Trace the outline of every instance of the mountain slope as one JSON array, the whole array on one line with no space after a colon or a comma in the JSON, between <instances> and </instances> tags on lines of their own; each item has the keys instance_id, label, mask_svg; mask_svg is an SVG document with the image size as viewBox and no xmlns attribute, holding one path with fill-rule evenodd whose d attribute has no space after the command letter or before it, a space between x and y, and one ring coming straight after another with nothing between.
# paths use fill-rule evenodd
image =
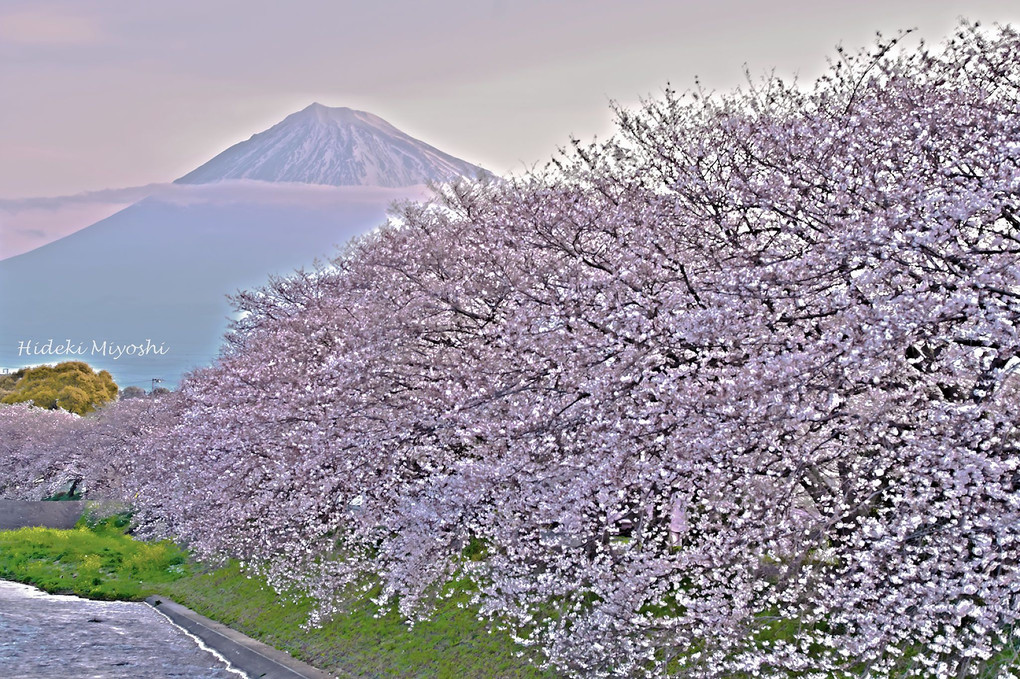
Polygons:
<instances>
[{"instance_id":1,"label":"mountain slope","mask_svg":"<svg viewBox=\"0 0 1020 679\"><path fill-rule=\"evenodd\" d=\"M371 113L344 108L331 108L315 103L285 119L271 128L231 147L175 182L185 184L201 184L233 179L250 179L273 182L292 182L341 186L405 187L435 181L448 181L460 176L474 177L485 171L479 167L454 157L408 135Z\"/></svg>"},{"instance_id":2,"label":"mountain slope","mask_svg":"<svg viewBox=\"0 0 1020 679\"><path fill-rule=\"evenodd\" d=\"M335 247L383 223L391 200L416 197L406 189L328 188L336 195L330 200L295 202L287 185L262 184L257 195L250 189L244 203L233 200L237 192L229 181L214 190L223 197L211 196L203 186L202 200L170 202L149 198L70 236L0 263L0 366L8 368L78 359L110 371L120 386L149 386L153 377L172 385L188 370L208 364L216 357L231 309L225 295L264 283L270 274L285 274L336 252ZM145 344L146 340L169 348L166 354L116 355L112 347ZM83 355L59 355L55 350L66 343L83 347ZM52 339L54 351L31 354Z\"/></svg>"},{"instance_id":3,"label":"mountain slope","mask_svg":"<svg viewBox=\"0 0 1020 679\"><path fill-rule=\"evenodd\" d=\"M224 296L239 289L262 285L270 274L285 274L335 253L335 247L384 223L391 202L428 197L423 183L479 174L480 169L416 140L369 113L312 105L246 142L230 148L160 192L80 231L18 256L0 261L0 367L9 368L74 359L111 371L120 386L150 386L153 377L174 385L186 371L208 364L216 357L231 309ZM148 341L168 352L114 355L102 347L142 347ZM85 352L72 355L54 353L68 344Z\"/></svg>"}]
</instances>

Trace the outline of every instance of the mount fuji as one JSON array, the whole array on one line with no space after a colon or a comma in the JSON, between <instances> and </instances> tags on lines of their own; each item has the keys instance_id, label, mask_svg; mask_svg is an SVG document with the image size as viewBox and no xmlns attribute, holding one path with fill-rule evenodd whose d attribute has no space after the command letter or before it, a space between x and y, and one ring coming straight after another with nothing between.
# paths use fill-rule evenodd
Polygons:
<instances>
[{"instance_id":1,"label":"mount fuji","mask_svg":"<svg viewBox=\"0 0 1020 679\"><path fill-rule=\"evenodd\" d=\"M193 171L176 180L177 184L201 184L232 179L246 179L273 182L293 182L339 186L365 186L400 187L451 180L461 176L474 177L484 172L481 168L454 157L410 136L373 114L346 108L331 108L314 103L301 111L290 115L269 129L231 147Z\"/></svg>"},{"instance_id":2,"label":"mount fuji","mask_svg":"<svg viewBox=\"0 0 1020 679\"><path fill-rule=\"evenodd\" d=\"M410 136L370 113L313 104L267 130L231 147L162 190L93 225L31 251L0 261L0 369L79 359L111 372L120 386L149 386L157 378L172 386L188 371L216 359L231 309L225 296L333 255L336 247L382 224L392 203L428 197L427 184L488 173ZM165 353L118 352L114 347L167 347ZM55 353L69 346L82 353Z\"/></svg>"}]
</instances>

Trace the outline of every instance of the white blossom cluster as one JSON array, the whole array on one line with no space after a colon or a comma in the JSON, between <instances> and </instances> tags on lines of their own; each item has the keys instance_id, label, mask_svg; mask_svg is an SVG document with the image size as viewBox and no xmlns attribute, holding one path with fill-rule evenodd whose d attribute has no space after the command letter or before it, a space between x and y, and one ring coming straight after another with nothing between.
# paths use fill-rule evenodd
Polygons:
<instances>
[{"instance_id":1,"label":"white blossom cluster","mask_svg":"<svg viewBox=\"0 0 1020 679\"><path fill-rule=\"evenodd\" d=\"M280 589L297 585L319 598L323 617L374 577L384 582L382 600L420 617L453 579L473 581L481 608L571 676L730 677L966 677L994 671L1004 677L1020 606L1020 453L1018 449L1020 322L1020 34L1008 26L987 30L964 24L944 45L906 50L894 39L857 54L841 53L811 89L770 78L733 93L675 92L618 115L619 135L602 144L577 144L542 173L447 187L436 202L404 206L395 222L353 245L326 270L279 279L235 299L242 315L218 364L192 374L174 395L160 399L120 447L117 487L137 498L143 513L205 555L232 555L266 570Z\"/></svg>"},{"instance_id":2,"label":"white blossom cluster","mask_svg":"<svg viewBox=\"0 0 1020 679\"><path fill-rule=\"evenodd\" d=\"M64 410L48 411L25 404L0 405L0 498L21 500L40 500L48 496L64 481L77 476L77 461L66 453L73 448L70 444L79 428L80 417Z\"/></svg>"}]
</instances>

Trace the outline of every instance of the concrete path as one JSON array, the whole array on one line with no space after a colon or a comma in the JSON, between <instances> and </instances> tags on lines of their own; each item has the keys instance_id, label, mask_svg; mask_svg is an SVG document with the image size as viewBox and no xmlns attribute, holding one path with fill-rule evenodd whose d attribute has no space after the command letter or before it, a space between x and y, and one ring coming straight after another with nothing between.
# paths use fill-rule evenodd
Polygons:
<instances>
[{"instance_id":1,"label":"concrete path","mask_svg":"<svg viewBox=\"0 0 1020 679\"><path fill-rule=\"evenodd\" d=\"M23 584L0 581L0 677L23 679L52 679L56 677L99 679L241 679L245 675L166 620L149 606L140 602L108 602L92 601L70 596L50 595Z\"/></svg>"},{"instance_id":2,"label":"concrete path","mask_svg":"<svg viewBox=\"0 0 1020 679\"><path fill-rule=\"evenodd\" d=\"M199 639L253 679L330 679L334 676L295 659L286 653L262 643L201 615L164 597L154 596L145 600L174 623Z\"/></svg>"},{"instance_id":3,"label":"concrete path","mask_svg":"<svg viewBox=\"0 0 1020 679\"><path fill-rule=\"evenodd\" d=\"M70 596L47 594L31 586L0 580L0 678L51 679L56 676L95 679L328 679L332 676L163 597L150 597L146 602L101 602Z\"/></svg>"}]
</instances>

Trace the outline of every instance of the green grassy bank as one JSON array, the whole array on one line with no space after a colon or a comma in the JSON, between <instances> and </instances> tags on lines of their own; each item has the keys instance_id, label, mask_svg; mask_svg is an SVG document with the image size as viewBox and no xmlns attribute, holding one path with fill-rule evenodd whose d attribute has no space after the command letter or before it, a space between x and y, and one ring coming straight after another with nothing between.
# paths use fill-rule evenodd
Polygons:
<instances>
[{"instance_id":1,"label":"green grassy bank","mask_svg":"<svg viewBox=\"0 0 1020 679\"><path fill-rule=\"evenodd\" d=\"M492 677L547 677L518 655L521 651L505 633L490 631L476 617L474 608L465 605L469 596L465 593L442 603L429 621L417 623L410 629L393 610L382 615L367 597L349 607L344 614L321 628L306 630L301 628L311 610L311 601L285 602L258 579L248 579L233 563L217 570L180 579L161 588L166 595L191 608L318 667L344 675L380 677L458 677L485 679Z\"/></svg>"},{"instance_id":2,"label":"green grassy bank","mask_svg":"<svg viewBox=\"0 0 1020 679\"><path fill-rule=\"evenodd\" d=\"M165 585L190 573L186 552L169 542L148 543L134 540L123 533L128 521L122 517L114 517L90 526L82 520L74 531L43 528L24 528L13 531L0 531L0 578L30 584L52 593L69 593L94 599L113 600L138 600L156 592Z\"/></svg>"},{"instance_id":3,"label":"green grassy bank","mask_svg":"<svg viewBox=\"0 0 1020 679\"><path fill-rule=\"evenodd\" d=\"M539 678L556 676L538 670L522 656L523 651L505 632L491 630L479 619L466 591L442 601L431 619L408 627L394 611L381 613L367 595L349 605L343 614L318 629L304 627L313 605L309 599L280 597L258 577L248 577L234 562L215 569L190 561L186 552L170 542L145 543L124 534L129 521L121 515L96 522L84 518L74 530L34 528L0 532L0 578L31 584L51 593L71 593L95 599L139 600L153 594L169 597L198 612L327 671L341 676L482 679L505 677ZM1018 649L1011 647L981 665L981 679L1004 677L1017 668ZM760 640L775 641L792 637L792 627L767 628Z\"/></svg>"},{"instance_id":4,"label":"green grassy bank","mask_svg":"<svg viewBox=\"0 0 1020 679\"><path fill-rule=\"evenodd\" d=\"M381 677L447 677L487 679L494 677L547 677L520 656L521 650L505 633L490 630L477 619L465 593L443 602L431 620L408 627L394 611L381 614L368 597L351 605L345 614L318 629L303 629L313 603L307 599L294 601L279 597L259 578L249 578L233 563L213 570L189 561L185 552L169 542L149 543L137 541L124 533L128 521L120 516L98 522L83 520L76 529L67 531L40 528L0 531L0 578L31 584L51 593L71 593L91 598L138 600L154 593L169 597L200 613L273 646L326 671L348 676Z\"/></svg>"}]
</instances>

